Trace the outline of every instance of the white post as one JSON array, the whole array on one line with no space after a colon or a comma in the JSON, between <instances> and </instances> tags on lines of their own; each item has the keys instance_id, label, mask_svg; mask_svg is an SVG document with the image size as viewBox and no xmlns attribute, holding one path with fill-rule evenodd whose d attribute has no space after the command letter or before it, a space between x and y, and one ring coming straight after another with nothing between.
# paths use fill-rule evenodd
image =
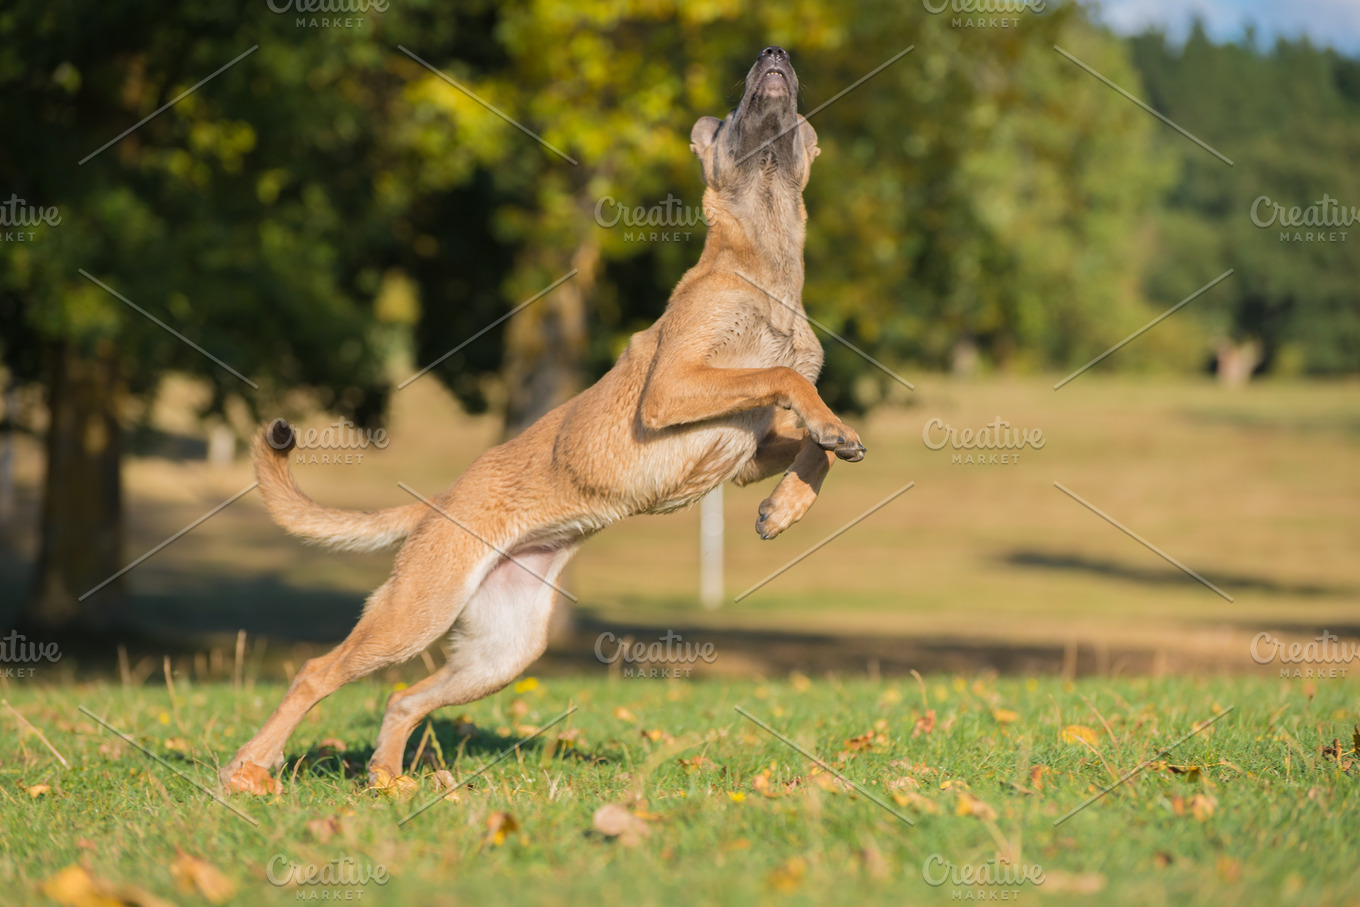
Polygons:
<instances>
[{"instance_id":1,"label":"white post","mask_svg":"<svg viewBox=\"0 0 1360 907\"><path fill-rule=\"evenodd\" d=\"M702 498L700 506L700 602L705 609L717 609L722 601L724 590L723 563L723 491L721 484Z\"/></svg>"}]
</instances>

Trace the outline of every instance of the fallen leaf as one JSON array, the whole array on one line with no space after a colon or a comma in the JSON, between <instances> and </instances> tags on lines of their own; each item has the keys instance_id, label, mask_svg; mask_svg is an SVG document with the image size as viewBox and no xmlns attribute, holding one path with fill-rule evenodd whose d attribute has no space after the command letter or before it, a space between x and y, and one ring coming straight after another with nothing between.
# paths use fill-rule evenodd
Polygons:
<instances>
[{"instance_id":1,"label":"fallen leaf","mask_svg":"<svg viewBox=\"0 0 1360 907\"><path fill-rule=\"evenodd\" d=\"M992 716L997 722L1003 724L1008 724L1012 723L1018 719L1018 713L1012 710L999 708L992 711Z\"/></svg>"},{"instance_id":2,"label":"fallen leaf","mask_svg":"<svg viewBox=\"0 0 1360 907\"><path fill-rule=\"evenodd\" d=\"M369 789L397 799L406 799L418 791L418 785L414 779L406 775L393 776L389 771L380 768L375 770L370 780Z\"/></svg>"},{"instance_id":3,"label":"fallen leaf","mask_svg":"<svg viewBox=\"0 0 1360 907\"><path fill-rule=\"evenodd\" d=\"M519 831L520 827L519 823L509 812L497 811L488 816L487 823L487 832L484 842L496 847L504 844L508 836Z\"/></svg>"},{"instance_id":4,"label":"fallen leaf","mask_svg":"<svg viewBox=\"0 0 1360 907\"><path fill-rule=\"evenodd\" d=\"M165 742L165 747L170 750L180 752L185 752L191 750L191 744L185 738L179 737L170 737Z\"/></svg>"},{"instance_id":5,"label":"fallen leaf","mask_svg":"<svg viewBox=\"0 0 1360 907\"><path fill-rule=\"evenodd\" d=\"M180 892L186 895L199 894L211 903L220 904L232 898L236 891L236 884L216 867L203 860L177 848L177 855L170 867L171 876Z\"/></svg>"},{"instance_id":6,"label":"fallen leaf","mask_svg":"<svg viewBox=\"0 0 1360 907\"><path fill-rule=\"evenodd\" d=\"M659 729L655 729L647 730L645 729L641 731L641 735L651 741L666 744L674 743L675 739L671 734Z\"/></svg>"},{"instance_id":7,"label":"fallen leaf","mask_svg":"<svg viewBox=\"0 0 1360 907\"><path fill-rule=\"evenodd\" d=\"M26 788L26 793L32 798L37 798L50 792L51 788L46 784L36 784Z\"/></svg>"},{"instance_id":8,"label":"fallen leaf","mask_svg":"<svg viewBox=\"0 0 1360 907\"><path fill-rule=\"evenodd\" d=\"M771 887L782 892L792 892L800 885L806 873L806 861L801 857L793 857L769 874L768 881Z\"/></svg>"},{"instance_id":9,"label":"fallen leaf","mask_svg":"<svg viewBox=\"0 0 1360 907\"><path fill-rule=\"evenodd\" d=\"M59 871L43 882L41 888L44 895L65 907L175 907L172 903L131 884L115 884L93 875L81 866L73 864Z\"/></svg>"},{"instance_id":10,"label":"fallen leaf","mask_svg":"<svg viewBox=\"0 0 1360 907\"><path fill-rule=\"evenodd\" d=\"M619 804L607 804L597 809L593 815L592 824L595 830L608 837L617 839L620 845L627 847L633 847L641 843L651 832L644 821Z\"/></svg>"},{"instance_id":11,"label":"fallen leaf","mask_svg":"<svg viewBox=\"0 0 1360 907\"><path fill-rule=\"evenodd\" d=\"M877 746L884 746L889 742L885 734L870 731L861 735L845 740L846 751L854 752L870 750Z\"/></svg>"},{"instance_id":12,"label":"fallen leaf","mask_svg":"<svg viewBox=\"0 0 1360 907\"><path fill-rule=\"evenodd\" d=\"M619 706L614 709L614 717L622 721L633 722L637 721L635 714L625 707Z\"/></svg>"},{"instance_id":13,"label":"fallen leaf","mask_svg":"<svg viewBox=\"0 0 1360 907\"><path fill-rule=\"evenodd\" d=\"M936 718L936 713L934 709L927 709L923 716L917 719L914 725L912 736L914 738L920 735L928 735L934 730Z\"/></svg>"},{"instance_id":14,"label":"fallen leaf","mask_svg":"<svg viewBox=\"0 0 1360 907\"><path fill-rule=\"evenodd\" d=\"M995 809L980 799L965 791L959 791L959 800L955 810L957 816L973 816L985 821L993 821L998 817Z\"/></svg>"},{"instance_id":15,"label":"fallen leaf","mask_svg":"<svg viewBox=\"0 0 1360 907\"><path fill-rule=\"evenodd\" d=\"M1042 790L1044 786L1044 777L1051 773L1051 769L1046 765L1039 764L1031 767L1029 774L1030 782L1031 786L1036 790Z\"/></svg>"},{"instance_id":16,"label":"fallen leaf","mask_svg":"<svg viewBox=\"0 0 1360 907\"><path fill-rule=\"evenodd\" d=\"M1084 743L1093 746L1099 746L1100 738L1097 732L1089 727L1081 725L1069 725L1063 729L1061 737L1064 743Z\"/></svg>"},{"instance_id":17,"label":"fallen leaf","mask_svg":"<svg viewBox=\"0 0 1360 907\"><path fill-rule=\"evenodd\" d=\"M338 815L326 818L309 820L306 824L307 831L320 843L325 844L330 841L332 837L342 831L341 819Z\"/></svg>"},{"instance_id":18,"label":"fallen leaf","mask_svg":"<svg viewBox=\"0 0 1360 907\"><path fill-rule=\"evenodd\" d=\"M936 802L914 791L909 790L901 793L895 792L891 795L898 805L910 807L920 813L935 815L940 814L941 808Z\"/></svg>"}]
</instances>

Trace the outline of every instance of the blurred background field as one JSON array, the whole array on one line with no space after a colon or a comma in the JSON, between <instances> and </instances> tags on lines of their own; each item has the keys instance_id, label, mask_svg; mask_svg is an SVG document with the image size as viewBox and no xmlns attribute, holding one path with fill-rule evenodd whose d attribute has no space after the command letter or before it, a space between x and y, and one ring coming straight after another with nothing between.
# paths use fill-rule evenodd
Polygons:
<instances>
[{"instance_id":1,"label":"blurred background field","mask_svg":"<svg viewBox=\"0 0 1360 907\"><path fill-rule=\"evenodd\" d=\"M561 637L544 667L606 669L592 657L593 637L606 629L646 640L673 626L719 645L714 672L963 668L1105 672L1260 670L1250 659L1249 640L1262 629L1289 640L1330 632L1357 636L1356 500L1360 498L1360 390L1354 382L1266 381L1241 394L1207 380L1119 378L1091 372L1055 392L1049 379L969 382L938 375L917 376L910 404L878 408L859 425L871 453L861 464L837 464L818 502L803 521L775 542L762 542L753 530L756 507L770 485L726 490L726 596L717 611L699 607L699 511L631 520L587 542L564 583L577 597L577 634ZM338 555L291 539L271 523L253 492L130 572L130 630L176 647L232 649L238 628L277 638L269 672L276 673L292 642L333 642L348 632L365 597L390 570L391 553ZM395 398L387 449L364 452L361 463L295 466L303 489L328 505L368 509L401 503L400 480L427 495L443 488L498 437L495 419L468 417L436 382L424 379ZM128 458L129 553L144 553L251 482L248 460L208 466L186 409L195 387L183 379L169 383L142 453ZM1025 449L1012 465L965 465L923 445L922 427L936 417L957 428L983 426L995 417L1044 432L1043 449ZM1060 492L1058 481L1234 596L1227 602ZM914 488L739 603L734 597L910 481ZM32 519L41 460L36 444L19 447L20 523ZM33 552L29 535L4 563L5 598L18 598ZM322 415L301 427L327 425Z\"/></svg>"}]
</instances>

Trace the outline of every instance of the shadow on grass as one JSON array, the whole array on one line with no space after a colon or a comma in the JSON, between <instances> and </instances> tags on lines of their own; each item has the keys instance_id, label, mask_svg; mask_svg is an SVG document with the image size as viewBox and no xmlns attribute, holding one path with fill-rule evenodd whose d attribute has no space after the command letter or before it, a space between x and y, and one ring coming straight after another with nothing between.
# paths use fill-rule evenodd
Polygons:
<instances>
[{"instance_id":1,"label":"shadow on grass","mask_svg":"<svg viewBox=\"0 0 1360 907\"><path fill-rule=\"evenodd\" d=\"M408 774L445 769L451 771L459 781L463 781L518 744L518 750L526 755L532 753L536 763L550 742L554 747L552 759L608 763L608 758L559 744L550 732L527 740L522 736L505 736L464 721L445 718L433 718L421 723L408 741L403 758L403 770ZM301 778L365 780L369 761L375 751L372 746L339 749L333 745L321 744L288 761L284 774ZM430 739L426 739L426 726L430 727ZM513 753L505 758L514 759ZM468 783L477 784L476 778Z\"/></svg>"},{"instance_id":2,"label":"shadow on grass","mask_svg":"<svg viewBox=\"0 0 1360 907\"><path fill-rule=\"evenodd\" d=\"M1002 556L997 560L1008 565L1057 571L1076 572L1148 585L1160 586L1193 583L1193 578L1173 567L1134 566L1130 564L1080 555L1045 552L1029 549L1017 549ZM1354 595L1357 591L1354 587L1304 583L1286 583L1251 575L1213 572L1203 574L1231 594L1254 592L1308 597Z\"/></svg>"}]
</instances>

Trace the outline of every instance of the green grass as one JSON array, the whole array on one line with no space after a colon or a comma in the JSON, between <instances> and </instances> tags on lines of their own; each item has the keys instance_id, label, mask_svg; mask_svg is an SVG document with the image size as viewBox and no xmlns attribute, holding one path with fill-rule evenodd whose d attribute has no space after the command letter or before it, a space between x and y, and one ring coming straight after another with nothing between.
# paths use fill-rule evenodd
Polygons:
<instances>
[{"instance_id":1,"label":"green grass","mask_svg":"<svg viewBox=\"0 0 1360 907\"><path fill-rule=\"evenodd\" d=\"M1131 903L1344 903L1360 897L1350 821L1360 808L1350 742L1357 707L1350 682L1246 678L1080 680L936 676L875 681L793 677L776 681L727 682L557 678L525 683L462 709L439 712L413 797L402 799L363 789L361 772L388 688L370 680L346 688L311 713L291 742L283 796L231 801L259 823L252 826L77 710L82 704L194 780L211 785L216 766L257 727L280 696L281 687L177 683L173 700L165 687L10 682L6 697L71 764L68 769L6 709L0 709L0 797L3 801L0 878L9 901L42 903L41 885L77 862L98 879L140 887L181 904L199 900L177 888L170 872L180 849L217 867L234 883L234 904L346 898L377 904L541 902L617 903L927 903L975 900ZM342 859L383 865L391 881L352 889L286 889L269 884L266 869L276 853L303 865ZM992 860L1000 850L1043 870L1044 882L1013 887L927 886L922 877L926 860L963 866ZM459 778L476 771L519 737L574 705L573 715L403 826L397 822L436 794L432 772L443 764ZM823 759L916 823L910 827L868 798L815 779L811 762L733 711L738 704ZM648 835L631 847L591 830L596 808L619 803L641 815ZM1145 770L1055 828L1058 818L1202 723L1232 709ZM508 812L519 826L498 843L487 831L488 818ZM1335 736L1342 740L1341 763L1321 751ZM913 734L928 708L936 718L928 733Z\"/></svg>"}]
</instances>

